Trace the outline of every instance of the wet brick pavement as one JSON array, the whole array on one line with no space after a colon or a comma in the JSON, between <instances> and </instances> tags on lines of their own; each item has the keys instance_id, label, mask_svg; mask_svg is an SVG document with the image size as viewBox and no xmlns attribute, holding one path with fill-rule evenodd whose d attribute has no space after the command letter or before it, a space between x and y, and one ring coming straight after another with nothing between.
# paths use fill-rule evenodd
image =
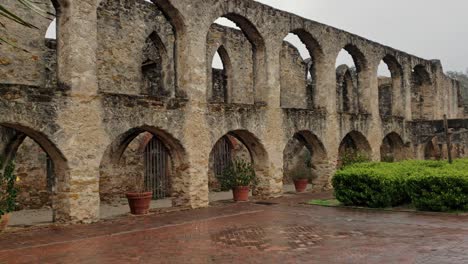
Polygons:
<instances>
[{"instance_id":1,"label":"wet brick pavement","mask_svg":"<svg viewBox=\"0 0 468 264\"><path fill-rule=\"evenodd\" d=\"M443 214L431 214L307 206L299 202L330 194L308 194L275 200L278 204L271 206L252 203L230 204L203 209L150 215L143 217L129 217L88 225L43 228L0 235L0 263L271 263L468 263L468 217Z\"/></svg>"}]
</instances>

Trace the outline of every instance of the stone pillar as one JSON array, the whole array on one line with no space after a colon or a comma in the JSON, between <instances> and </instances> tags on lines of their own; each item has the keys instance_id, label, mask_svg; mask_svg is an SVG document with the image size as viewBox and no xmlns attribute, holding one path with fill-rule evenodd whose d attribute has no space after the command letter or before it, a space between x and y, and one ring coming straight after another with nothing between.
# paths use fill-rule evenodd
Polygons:
<instances>
[{"instance_id":1,"label":"stone pillar","mask_svg":"<svg viewBox=\"0 0 468 264\"><path fill-rule=\"evenodd\" d=\"M186 69L182 74L184 78L180 78L179 86L187 93L189 100L186 106L185 119L185 123L183 124L184 138L183 144L186 152L187 164L188 168L184 174L183 184L179 190L180 198L177 205L182 206L188 206L192 208L206 207L209 203L208 197L209 193L208 182L208 171L211 140L208 127L205 116L207 109L207 98L206 93L207 81L205 61L205 55L206 35L201 35L197 29L192 30L188 29L186 35L182 38L187 42L184 44L185 50L179 50L179 63L185 64L179 66L178 69Z\"/></svg>"},{"instance_id":2,"label":"stone pillar","mask_svg":"<svg viewBox=\"0 0 468 264\"><path fill-rule=\"evenodd\" d=\"M283 114L280 101L281 88L280 71L280 54L282 46L282 41L270 41L265 38L266 50L266 70L267 76L266 85L266 89L261 89L268 95L262 97L266 99L267 106L266 109L265 132L261 139L268 154L268 164L266 164L268 171L265 178L261 181L258 196L262 198L269 198L281 196L283 192L283 152L288 140L284 134Z\"/></svg>"},{"instance_id":3,"label":"stone pillar","mask_svg":"<svg viewBox=\"0 0 468 264\"><path fill-rule=\"evenodd\" d=\"M322 84L318 84L324 87L319 89L321 92L321 100L326 103L327 125L321 139L327 154L327 160L320 165L320 172L327 175L322 177L328 177L328 186L325 186L326 188L331 187L331 180L336 170L338 157L338 152L341 140L341 130L339 118L341 117L337 113L338 108L337 103L336 80L335 58L333 54L325 54L322 73Z\"/></svg>"},{"instance_id":4,"label":"stone pillar","mask_svg":"<svg viewBox=\"0 0 468 264\"><path fill-rule=\"evenodd\" d=\"M402 65L403 69L403 87L402 91L404 94L403 106L404 116L405 120L411 120L413 119L412 112L412 71L411 64L412 63L408 62Z\"/></svg>"},{"instance_id":5,"label":"stone pillar","mask_svg":"<svg viewBox=\"0 0 468 264\"><path fill-rule=\"evenodd\" d=\"M378 72L377 72L380 61L370 61L369 59L369 64L366 70L366 74L368 77L365 83L362 83L363 87L368 90L367 97L362 99L368 102L367 104L369 107L369 111L372 115L371 126L370 130L366 136L372 149L372 153L371 157L373 161L380 161L381 158L380 153L380 147L382 143L383 138L382 127L382 122L380 117L379 106Z\"/></svg>"},{"instance_id":6,"label":"stone pillar","mask_svg":"<svg viewBox=\"0 0 468 264\"><path fill-rule=\"evenodd\" d=\"M67 1L63 0L60 8L57 31L58 39L58 89L62 91L64 95L61 99L60 108L57 112L57 124L60 128L56 136L59 148L67 159L66 166L56 169L57 179L57 186L54 203L55 220L59 222L92 222L99 219L99 164L108 140L102 128L101 107L98 95L97 69L96 64L97 34L97 16L96 11L99 0Z\"/></svg>"}]
</instances>

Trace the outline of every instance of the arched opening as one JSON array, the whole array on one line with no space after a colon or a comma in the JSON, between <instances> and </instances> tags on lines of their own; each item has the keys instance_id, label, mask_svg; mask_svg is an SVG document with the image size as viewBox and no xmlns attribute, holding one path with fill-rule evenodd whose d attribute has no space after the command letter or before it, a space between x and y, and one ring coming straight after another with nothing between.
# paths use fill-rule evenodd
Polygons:
<instances>
[{"instance_id":1,"label":"arched opening","mask_svg":"<svg viewBox=\"0 0 468 264\"><path fill-rule=\"evenodd\" d=\"M166 19L171 25L174 36L174 47L170 55L168 54L169 59L163 67L165 75L165 87L166 93L173 95L179 98L187 98L187 94L182 85L178 85L185 74L179 74L185 72L186 63L178 63L189 57L186 53L186 46L187 41L185 41L186 35L185 33L186 29L183 16L181 14L178 9L173 6L170 1L164 0L150 0L150 2L154 3L163 14Z\"/></svg>"},{"instance_id":2,"label":"arched opening","mask_svg":"<svg viewBox=\"0 0 468 264\"><path fill-rule=\"evenodd\" d=\"M230 59L228 54L224 46L220 46L213 57L211 73L212 77L211 79L212 81L211 102L222 103L229 103L230 93L230 88L232 81L232 67Z\"/></svg>"},{"instance_id":3,"label":"arched opening","mask_svg":"<svg viewBox=\"0 0 468 264\"><path fill-rule=\"evenodd\" d=\"M442 144L439 144L436 136L429 141L426 144L424 148L424 156L425 160L441 160L442 158Z\"/></svg>"},{"instance_id":4,"label":"arched opening","mask_svg":"<svg viewBox=\"0 0 468 264\"><path fill-rule=\"evenodd\" d=\"M402 67L394 57L390 55L386 55L380 63L378 70L378 82L379 104L379 112L381 117L394 116L401 116L402 114L403 99L402 92L402 82L403 78Z\"/></svg>"},{"instance_id":5,"label":"arched opening","mask_svg":"<svg viewBox=\"0 0 468 264\"><path fill-rule=\"evenodd\" d=\"M412 116L413 120L426 119L433 119L433 115L434 93L432 87L432 83L431 78L429 73L424 66L420 65L416 65L413 70L411 77L412 84L411 89L411 102Z\"/></svg>"},{"instance_id":6,"label":"arched opening","mask_svg":"<svg viewBox=\"0 0 468 264\"><path fill-rule=\"evenodd\" d=\"M340 51L337 57L335 65L336 67L337 91L337 107L338 112L348 113L352 113L354 114L366 112L366 105L368 104L365 92L363 88L360 84L365 81L363 74L367 67L367 63L365 57L356 46L348 44Z\"/></svg>"},{"instance_id":7,"label":"arched opening","mask_svg":"<svg viewBox=\"0 0 468 264\"><path fill-rule=\"evenodd\" d=\"M408 152L402 139L397 133L393 132L389 134L383 139L382 144L380 149L381 157L381 161L386 162L392 162L401 161L405 159Z\"/></svg>"},{"instance_id":8,"label":"arched opening","mask_svg":"<svg viewBox=\"0 0 468 264\"><path fill-rule=\"evenodd\" d=\"M337 163L338 167L346 166L355 163L363 162L371 160L371 156L372 150L370 145L368 141L364 135L360 132L356 131L352 131L345 136L341 142L339 148L339 158Z\"/></svg>"},{"instance_id":9,"label":"arched opening","mask_svg":"<svg viewBox=\"0 0 468 264\"><path fill-rule=\"evenodd\" d=\"M0 156L2 167L0 170L0 174L4 175L11 172L15 180L14 184L17 191L14 212L12 213L9 225L16 226L30 226L55 222L60 220L63 216L61 210L64 208L58 208L58 193L62 192L66 186L66 178L67 169L66 160L53 143L48 140L46 136L41 133L26 127L14 124L0 124ZM6 169L10 166L14 166L14 170ZM1 186L2 190L6 190L5 186Z\"/></svg>"},{"instance_id":10,"label":"arched opening","mask_svg":"<svg viewBox=\"0 0 468 264\"><path fill-rule=\"evenodd\" d=\"M242 76L242 78L229 77L230 71L227 72L228 82L228 103L251 104L265 102L266 95L264 90L265 82L265 71L264 67L265 61L265 46L264 41L260 34L252 23L246 18L234 13L230 13L222 16L213 22L207 34L207 69L209 80L212 80L212 59L216 51L218 51L225 68L232 67L232 71L237 76ZM212 92L208 94L208 100L212 99L213 95L213 83L209 83L208 90ZM222 46L225 54L218 50ZM228 52L230 56L227 56Z\"/></svg>"},{"instance_id":11,"label":"arched opening","mask_svg":"<svg viewBox=\"0 0 468 264\"><path fill-rule=\"evenodd\" d=\"M354 69L350 68L346 65L342 65L337 68L336 72L337 84L337 102L338 112L347 113L358 113L358 102L359 96L356 83L356 75Z\"/></svg>"},{"instance_id":12,"label":"arched opening","mask_svg":"<svg viewBox=\"0 0 468 264\"><path fill-rule=\"evenodd\" d=\"M281 81L281 107L286 108L311 109L315 106L316 96L317 72L316 68L319 61L322 57L322 52L318 43L309 33L301 29L295 30L290 33L284 38L280 55Z\"/></svg>"},{"instance_id":13,"label":"arched opening","mask_svg":"<svg viewBox=\"0 0 468 264\"><path fill-rule=\"evenodd\" d=\"M393 83L389 69L387 64L382 61L381 62L378 69L378 84L379 106L379 113L381 117L387 117L392 115L393 95Z\"/></svg>"},{"instance_id":14,"label":"arched opening","mask_svg":"<svg viewBox=\"0 0 468 264\"><path fill-rule=\"evenodd\" d=\"M147 191L153 193L152 209L170 207L179 205L179 199L183 199L183 179L186 168L185 164L185 153L180 143L168 133L157 128L145 126L133 129L115 139L112 144L107 150L100 167L100 196L102 204L101 209L101 219L129 212L129 210L125 196L126 192L134 192Z\"/></svg>"},{"instance_id":15,"label":"arched opening","mask_svg":"<svg viewBox=\"0 0 468 264\"><path fill-rule=\"evenodd\" d=\"M57 19L55 18L50 24L47 30L45 37L45 46L46 44L45 54L44 58L46 59L45 64L45 89L55 89L57 86L57 40L56 36L57 28Z\"/></svg>"},{"instance_id":16,"label":"arched opening","mask_svg":"<svg viewBox=\"0 0 468 264\"><path fill-rule=\"evenodd\" d=\"M452 157L456 159L466 158L467 156L467 146L461 142L459 143L454 143L452 146Z\"/></svg>"},{"instance_id":17,"label":"arched opening","mask_svg":"<svg viewBox=\"0 0 468 264\"><path fill-rule=\"evenodd\" d=\"M156 32L152 32L145 42L143 49L142 56L143 56L141 69L143 78L142 94L144 94L161 99L170 95L170 93L167 88L167 82L165 74L165 69L169 67L168 62L169 58L168 58L166 49L162 41Z\"/></svg>"},{"instance_id":18,"label":"arched opening","mask_svg":"<svg viewBox=\"0 0 468 264\"><path fill-rule=\"evenodd\" d=\"M294 134L293 138L288 141L283 153L283 172L284 174L283 179L284 191L289 191L294 189L291 184L293 183L293 179L305 174L313 185L312 187L323 188L328 184L328 177L330 176L327 169L328 167L328 163L327 154L322 143L316 135L309 131L301 131Z\"/></svg>"},{"instance_id":19,"label":"arched opening","mask_svg":"<svg viewBox=\"0 0 468 264\"><path fill-rule=\"evenodd\" d=\"M218 140L213 147L210 153L209 162L209 168L208 172L210 196L210 202L215 202L221 200L232 199L232 193L228 190L223 190L219 184L218 177L222 175L223 171L229 166L233 160L243 160L253 165L258 182L256 186L252 189L253 194L261 196L267 181L267 155L265 150L259 140L252 134L245 130L236 130L227 133Z\"/></svg>"},{"instance_id":20,"label":"arched opening","mask_svg":"<svg viewBox=\"0 0 468 264\"><path fill-rule=\"evenodd\" d=\"M56 40L57 36L56 32L57 26L57 20L58 19L54 18L47 29L45 37L47 39L52 39Z\"/></svg>"}]
</instances>

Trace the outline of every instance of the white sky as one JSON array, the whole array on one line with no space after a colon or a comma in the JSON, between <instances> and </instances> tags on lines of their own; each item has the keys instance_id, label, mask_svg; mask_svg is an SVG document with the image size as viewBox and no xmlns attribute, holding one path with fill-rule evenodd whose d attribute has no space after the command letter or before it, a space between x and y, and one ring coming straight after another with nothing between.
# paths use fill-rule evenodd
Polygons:
<instances>
[{"instance_id":1,"label":"white sky","mask_svg":"<svg viewBox=\"0 0 468 264\"><path fill-rule=\"evenodd\" d=\"M352 1L338 0L256 0L259 2L326 24L351 32L372 40L427 59L441 59L445 71L465 71L468 67L468 1L462 0L356 0ZM304 58L307 54L304 49L300 47L298 41L290 41L299 48ZM55 28L51 27L46 36L50 37L54 35ZM337 64L350 61L340 56Z\"/></svg>"},{"instance_id":2,"label":"white sky","mask_svg":"<svg viewBox=\"0 0 468 264\"><path fill-rule=\"evenodd\" d=\"M352 1L340 0L256 0L259 2L329 25L345 30L375 41L427 59L441 59L445 71L453 70L462 71L468 68L468 1L464 0L356 0Z\"/></svg>"}]
</instances>

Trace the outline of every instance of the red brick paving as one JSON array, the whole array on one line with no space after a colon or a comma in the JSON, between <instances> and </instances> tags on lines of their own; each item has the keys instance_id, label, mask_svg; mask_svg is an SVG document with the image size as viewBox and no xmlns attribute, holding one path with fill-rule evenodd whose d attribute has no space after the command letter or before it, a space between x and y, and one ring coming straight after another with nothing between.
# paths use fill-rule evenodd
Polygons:
<instances>
[{"instance_id":1,"label":"red brick paving","mask_svg":"<svg viewBox=\"0 0 468 264\"><path fill-rule=\"evenodd\" d=\"M277 199L278 205L267 206L250 203L240 204L230 204L220 207L178 212L142 217L129 217L96 224L48 228L0 235L0 263L269 263L468 263L468 217L464 216L361 210L300 205L298 202L317 197L317 195L303 195L293 198Z\"/></svg>"}]
</instances>

